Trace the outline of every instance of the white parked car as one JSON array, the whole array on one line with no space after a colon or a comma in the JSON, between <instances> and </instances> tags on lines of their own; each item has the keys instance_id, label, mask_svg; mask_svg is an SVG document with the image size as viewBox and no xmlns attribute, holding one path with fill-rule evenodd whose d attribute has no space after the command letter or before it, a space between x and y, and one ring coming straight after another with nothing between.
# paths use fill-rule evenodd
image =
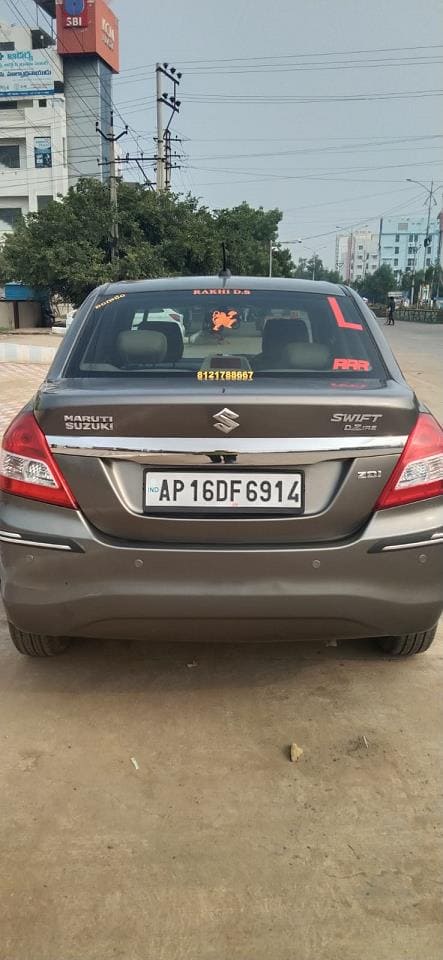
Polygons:
<instances>
[{"instance_id":1,"label":"white parked car","mask_svg":"<svg viewBox=\"0 0 443 960\"><path fill-rule=\"evenodd\" d=\"M134 316L132 327L133 329L140 325L144 320L147 322L166 322L175 321L179 324L184 340L185 336L185 328L183 319L183 315L170 308L164 308L163 310L156 312L150 312L146 314L138 313Z\"/></svg>"}]
</instances>

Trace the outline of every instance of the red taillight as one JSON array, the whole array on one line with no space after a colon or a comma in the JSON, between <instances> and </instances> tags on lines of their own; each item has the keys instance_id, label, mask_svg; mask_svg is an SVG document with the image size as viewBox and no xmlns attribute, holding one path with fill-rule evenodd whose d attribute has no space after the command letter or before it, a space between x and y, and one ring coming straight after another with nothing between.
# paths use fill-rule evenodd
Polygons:
<instances>
[{"instance_id":1,"label":"red taillight","mask_svg":"<svg viewBox=\"0 0 443 960\"><path fill-rule=\"evenodd\" d=\"M50 451L45 437L32 413L27 411L15 418L4 435L0 457L0 489L9 494L69 508L77 509L77 504L64 479Z\"/></svg>"},{"instance_id":2,"label":"red taillight","mask_svg":"<svg viewBox=\"0 0 443 960\"><path fill-rule=\"evenodd\" d=\"M403 452L387 484L382 492L376 505L376 509L398 506L412 502L443 495L443 430L430 414L420 414L416 424L409 437Z\"/></svg>"}]
</instances>

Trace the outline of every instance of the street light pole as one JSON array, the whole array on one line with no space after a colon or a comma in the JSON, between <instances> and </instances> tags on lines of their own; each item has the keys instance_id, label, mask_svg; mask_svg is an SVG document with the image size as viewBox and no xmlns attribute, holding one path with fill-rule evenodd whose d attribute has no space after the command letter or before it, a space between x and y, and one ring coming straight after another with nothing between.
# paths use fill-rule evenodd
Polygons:
<instances>
[{"instance_id":1,"label":"street light pole","mask_svg":"<svg viewBox=\"0 0 443 960\"><path fill-rule=\"evenodd\" d=\"M436 204L434 194L441 185L437 185L434 189L434 182L432 179L430 187L423 183L414 179L406 178L407 182L416 184L422 187L428 193L428 208L426 234L424 244L423 268L426 272L426 261L428 249L430 242L429 234L432 203Z\"/></svg>"},{"instance_id":2,"label":"street light pole","mask_svg":"<svg viewBox=\"0 0 443 960\"><path fill-rule=\"evenodd\" d=\"M431 187L429 192L428 203L428 211L426 233L424 248L424 261L423 266L425 272L426 270L426 260L430 241L429 234L431 214L431 207L433 196L433 179L431 182Z\"/></svg>"},{"instance_id":3,"label":"street light pole","mask_svg":"<svg viewBox=\"0 0 443 960\"><path fill-rule=\"evenodd\" d=\"M274 245L277 241L271 239L269 242L269 277L272 277L273 273L273 261ZM300 238L296 240L284 241L280 241L281 244L286 245L299 244L303 242Z\"/></svg>"},{"instance_id":4,"label":"street light pole","mask_svg":"<svg viewBox=\"0 0 443 960\"><path fill-rule=\"evenodd\" d=\"M418 248L416 245L414 248L413 270L412 274L411 293L411 307L414 303L415 283L416 261L417 251L418 253Z\"/></svg>"}]
</instances>

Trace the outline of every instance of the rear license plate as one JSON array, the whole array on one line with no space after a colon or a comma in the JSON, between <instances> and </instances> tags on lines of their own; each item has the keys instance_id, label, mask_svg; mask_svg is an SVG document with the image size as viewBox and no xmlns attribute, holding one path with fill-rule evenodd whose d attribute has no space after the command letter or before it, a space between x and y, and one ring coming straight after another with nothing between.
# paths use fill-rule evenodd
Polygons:
<instances>
[{"instance_id":1,"label":"rear license plate","mask_svg":"<svg viewBox=\"0 0 443 960\"><path fill-rule=\"evenodd\" d=\"M158 509L163 510L189 509L258 510L281 510L301 513L303 509L303 476L302 472L278 473L188 472L146 472L144 501L146 510Z\"/></svg>"}]
</instances>

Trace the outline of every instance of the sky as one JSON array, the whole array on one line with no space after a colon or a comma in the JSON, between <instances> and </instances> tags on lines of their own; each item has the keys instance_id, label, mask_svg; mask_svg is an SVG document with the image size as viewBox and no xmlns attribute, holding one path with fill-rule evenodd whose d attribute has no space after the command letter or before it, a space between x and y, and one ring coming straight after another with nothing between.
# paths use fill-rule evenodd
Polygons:
<instances>
[{"instance_id":1,"label":"sky","mask_svg":"<svg viewBox=\"0 0 443 960\"><path fill-rule=\"evenodd\" d=\"M426 190L407 182L408 177L428 184L433 179L443 183L443 67L442 0L364 0L311 0L303 5L297 0L171 0L166 4L142 0L113 0L112 7L121 20L121 72L114 82L114 99L120 119L130 124L130 135L122 144L124 151L142 149L149 157L155 149L155 61L165 61L182 71L180 115L172 123L173 134L181 137L181 169L173 171L173 190L190 191L213 209L246 202L266 208L278 207L284 214L279 237L284 243L302 238L304 243L290 246L295 258L316 253L333 266L336 230L367 224L377 232L379 216L393 214L403 217L425 213ZM32 0L23 0L23 6L33 7ZM135 167L127 175L135 178Z\"/></svg>"}]
</instances>

